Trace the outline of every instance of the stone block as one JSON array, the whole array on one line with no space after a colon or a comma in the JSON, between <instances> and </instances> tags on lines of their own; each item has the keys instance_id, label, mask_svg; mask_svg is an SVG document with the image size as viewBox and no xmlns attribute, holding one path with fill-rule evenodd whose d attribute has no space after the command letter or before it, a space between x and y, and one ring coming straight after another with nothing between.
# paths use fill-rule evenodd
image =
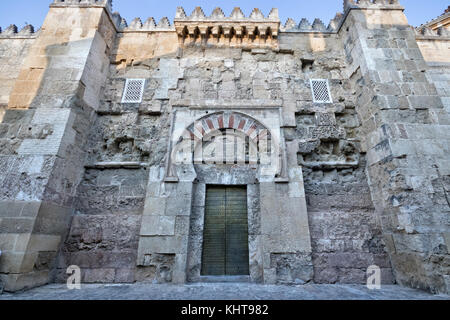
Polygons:
<instances>
[{"instance_id":1,"label":"stone block","mask_svg":"<svg viewBox=\"0 0 450 320\"><path fill-rule=\"evenodd\" d=\"M116 269L115 277L114 282L117 283L134 283L135 279L135 269Z\"/></svg>"},{"instance_id":2,"label":"stone block","mask_svg":"<svg viewBox=\"0 0 450 320\"><path fill-rule=\"evenodd\" d=\"M187 254L183 253L184 254L176 254L174 264L172 278L172 282L175 284L183 284L186 282L187 276L186 272L187 268L186 269L187 263Z\"/></svg>"},{"instance_id":3,"label":"stone block","mask_svg":"<svg viewBox=\"0 0 450 320\"><path fill-rule=\"evenodd\" d=\"M16 240L18 236L17 234L12 234L8 233L10 234L0 234L0 250L4 253L9 251L13 251L15 246Z\"/></svg>"},{"instance_id":4,"label":"stone block","mask_svg":"<svg viewBox=\"0 0 450 320\"><path fill-rule=\"evenodd\" d=\"M13 292L30 289L32 288L41 286L47 284L49 281L49 270L43 270L34 272L19 274L0 274L0 279L4 286L4 290L7 292Z\"/></svg>"},{"instance_id":5,"label":"stone block","mask_svg":"<svg viewBox=\"0 0 450 320\"><path fill-rule=\"evenodd\" d=\"M82 283L113 283L115 279L115 269L107 268L103 268L101 269L82 269L81 272L82 279Z\"/></svg>"},{"instance_id":6,"label":"stone block","mask_svg":"<svg viewBox=\"0 0 450 320\"><path fill-rule=\"evenodd\" d=\"M450 294L450 275L443 275L444 280L445 288L442 289L443 293L448 294Z\"/></svg>"},{"instance_id":7,"label":"stone block","mask_svg":"<svg viewBox=\"0 0 450 320\"><path fill-rule=\"evenodd\" d=\"M138 282L144 282L156 283L157 281L157 268L156 266L152 266L146 267L138 266L136 270L135 279Z\"/></svg>"},{"instance_id":8,"label":"stone block","mask_svg":"<svg viewBox=\"0 0 450 320\"><path fill-rule=\"evenodd\" d=\"M0 206L0 217L3 218L7 218L16 217L20 216L21 213L24 205L24 202L18 201L1 201Z\"/></svg>"},{"instance_id":9,"label":"stone block","mask_svg":"<svg viewBox=\"0 0 450 320\"><path fill-rule=\"evenodd\" d=\"M149 216L143 216L141 224L141 228L140 235L143 236L168 236L175 235L175 216L162 216L153 215Z\"/></svg>"},{"instance_id":10,"label":"stone block","mask_svg":"<svg viewBox=\"0 0 450 320\"><path fill-rule=\"evenodd\" d=\"M41 202L40 201L36 201L32 202L33 201L26 201L28 202L24 202L22 211L21 212L21 216L24 217L35 217L38 215L41 204Z\"/></svg>"},{"instance_id":11,"label":"stone block","mask_svg":"<svg viewBox=\"0 0 450 320\"><path fill-rule=\"evenodd\" d=\"M180 235L189 235L190 229L190 220L191 220L190 216L177 216L175 222L175 234Z\"/></svg>"},{"instance_id":12,"label":"stone block","mask_svg":"<svg viewBox=\"0 0 450 320\"><path fill-rule=\"evenodd\" d=\"M31 236L29 245L27 249L28 252L51 251L58 251L61 239L61 236L57 235L32 234Z\"/></svg>"},{"instance_id":13,"label":"stone block","mask_svg":"<svg viewBox=\"0 0 450 320\"><path fill-rule=\"evenodd\" d=\"M166 207L165 214L169 216L189 216L191 213L191 196L188 197L180 195L179 197L171 197L167 198L166 203Z\"/></svg>"},{"instance_id":14,"label":"stone block","mask_svg":"<svg viewBox=\"0 0 450 320\"><path fill-rule=\"evenodd\" d=\"M165 214L166 210L166 204L168 200L168 198L162 197L148 197L145 199L145 203L143 213L144 216L153 215L161 215Z\"/></svg>"},{"instance_id":15,"label":"stone block","mask_svg":"<svg viewBox=\"0 0 450 320\"><path fill-rule=\"evenodd\" d=\"M37 253L12 252L4 252L0 258L0 272L5 273L14 273L18 274L21 273L32 272L38 255Z\"/></svg>"},{"instance_id":16,"label":"stone block","mask_svg":"<svg viewBox=\"0 0 450 320\"><path fill-rule=\"evenodd\" d=\"M443 233L442 235L445 241L445 244L447 248L447 253L450 254L450 233Z\"/></svg>"},{"instance_id":17,"label":"stone block","mask_svg":"<svg viewBox=\"0 0 450 320\"><path fill-rule=\"evenodd\" d=\"M31 233L23 233L21 234L17 234L17 237L14 246L14 251L17 252L26 252L31 238Z\"/></svg>"},{"instance_id":18,"label":"stone block","mask_svg":"<svg viewBox=\"0 0 450 320\"><path fill-rule=\"evenodd\" d=\"M13 218L2 218L0 222L0 234L3 233L31 233L33 229L35 221L33 218L26 218L17 217Z\"/></svg>"},{"instance_id":19,"label":"stone block","mask_svg":"<svg viewBox=\"0 0 450 320\"><path fill-rule=\"evenodd\" d=\"M267 284L275 284L277 283L277 279L276 268L265 268L264 271L264 283Z\"/></svg>"},{"instance_id":20,"label":"stone block","mask_svg":"<svg viewBox=\"0 0 450 320\"><path fill-rule=\"evenodd\" d=\"M186 254L187 250L187 236L154 236L152 237L141 237L139 243L138 256L138 261L140 261L144 254L151 254L155 253L164 254L172 254L181 253Z\"/></svg>"},{"instance_id":21,"label":"stone block","mask_svg":"<svg viewBox=\"0 0 450 320\"><path fill-rule=\"evenodd\" d=\"M334 113L329 113L317 112L316 114L315 112L315 117L316 125L321 126L335 126L336 124L336 118Z\"/></svg>"},{"instance_id":22,"label":"stone block","mask_svg":"<svg viewBox=\"0 0 450 320\"><path fill-rule=\"evenodd\" d=\"M33 230L34 233L42 234L55 235L60 235L68 230L69 226L70 219L72 215L73 209L69 208L62 207L47 203L43 203L40 207L39 213L37 219L36 217L35 224Z\"/></svg>"}]
</instances>

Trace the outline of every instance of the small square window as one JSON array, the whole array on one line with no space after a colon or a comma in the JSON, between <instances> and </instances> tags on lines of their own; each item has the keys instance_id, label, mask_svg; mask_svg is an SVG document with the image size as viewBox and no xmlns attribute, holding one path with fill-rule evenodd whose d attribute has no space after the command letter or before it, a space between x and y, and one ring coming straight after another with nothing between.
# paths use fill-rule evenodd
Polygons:
<instances>
[{"instance_id":1,"label":"small square window","mask_svg":"<svg viewBox=\"0 0 450 320\"><path fill-rule=\"evenodd\" d=\"M144 91L145 79L127 79L126 82L124 91L122 99L122 103L141 103L142 101L143 93Z\"/></svg>"},{"instance_id":2,"label":"small square window","mask_svg":"<svg viewBox=\"0 0 450 320\"><path fill-rule=\"evenodd\" d=\"M312 90L313 102L318 103L332 103L332 100L329 85L328 80L324 79L310 79L311 89Z\"/></svg>"}]
</instances>

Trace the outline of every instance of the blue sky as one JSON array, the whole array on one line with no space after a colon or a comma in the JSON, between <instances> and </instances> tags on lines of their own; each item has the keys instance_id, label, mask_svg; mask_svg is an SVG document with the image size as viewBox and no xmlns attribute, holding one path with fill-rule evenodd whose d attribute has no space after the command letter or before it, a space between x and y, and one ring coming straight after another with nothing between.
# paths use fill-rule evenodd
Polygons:
<instances>
[{"instance_id":1,"label":"blue sky","mask_svg":"<svg viewBox=\"0 0 450 320\"><path fill-rule=\"evenodd\" d=\"M235 6L240 6L245 15L249 15L254 7L258 7L266 16L273 6L279 8L281 19L283 23L290 17L299 22L301 18L308 18L311 22L316 18L321 18L326 24L334 17L335 13L342 10L342 0L275 0L197 0L193 1L177 0L113 0L114 11L118 11L129 22L136 17L140 17L143 21L150 17L154 17L158 22L161 17L167 16L172 22L177 6L183 6L187 14L191 13L195 6L201 6L208 16L216 6L220 6L228 16ZM11 24L16 24L19 28L28 23L32 24L36 27L40 27L45 18L50 0L0 0L0 26L4 29ZM450 4L450 0L399 0L406 9L406 14L411 25L417 26L441 15Z\"/></svg>"}]
</instances>

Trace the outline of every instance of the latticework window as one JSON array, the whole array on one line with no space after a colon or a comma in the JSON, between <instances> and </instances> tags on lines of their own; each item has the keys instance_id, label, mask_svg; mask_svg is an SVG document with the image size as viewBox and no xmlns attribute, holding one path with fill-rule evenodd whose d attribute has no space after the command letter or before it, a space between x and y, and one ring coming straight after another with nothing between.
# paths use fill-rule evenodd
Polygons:
<instances>
[{"instance_id":1,"label":"latticework window","mask_svg":"<svg viewBox=\"0 0 450 320\"><path fill-rule=\"evenodd\" d=\"M122 103L141 103L144 90L145 80L146 79L127 79L126 82L124 91L122 99Z\"/></svg>"},{"instance_id":2,"label":"latticework window","mask_svg":"<svg viewBox=\"0 0 450 320\"><path fill-rule=\"evenodd\" d=\"M324 79L310 79L313 101L316 103L332 103L331 93L330 92L328 80Z\"/></svg>"}]
</instances>

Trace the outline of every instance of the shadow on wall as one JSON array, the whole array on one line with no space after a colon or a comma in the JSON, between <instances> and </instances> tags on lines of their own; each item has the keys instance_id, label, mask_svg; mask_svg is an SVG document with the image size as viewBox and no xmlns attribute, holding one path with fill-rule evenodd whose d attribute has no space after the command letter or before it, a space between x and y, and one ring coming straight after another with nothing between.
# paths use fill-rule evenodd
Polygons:
<instances>
[{"instance_id":1,"label":"shadow on wall","mask_svg":"<svg viewBox=\"0 0 450 320\"><path fill-rule=\"evenodd\" d=\"M4 105L0 106L0 124L3 120L3 118L7 108L7 106L2 106Z\"/></svg>"},{"instance_id":2,"label":"shadow on wall","mask_svg":"<svg viewBox=\"0 0 450 320\"><path fill-rule=\"evenodd\" d=\"M3 253L0 259L0 276L6 291L15 291L42 285L52 280L55 267L57 253L70 227L76 190L84 172L85 146L91 122L96 111L84 101L84 85L81 80L85 71L85 61L93 54L92 47L101 42L98 35L77 41L58 43L48 35L41 35L31 49L10 97L9 107L1 109L2 127L7 129L7 139L2 139L1 155L4 181L0 194L1 236L6 237L11 245L1 249Z\"/></svg>"}]
</instances>

